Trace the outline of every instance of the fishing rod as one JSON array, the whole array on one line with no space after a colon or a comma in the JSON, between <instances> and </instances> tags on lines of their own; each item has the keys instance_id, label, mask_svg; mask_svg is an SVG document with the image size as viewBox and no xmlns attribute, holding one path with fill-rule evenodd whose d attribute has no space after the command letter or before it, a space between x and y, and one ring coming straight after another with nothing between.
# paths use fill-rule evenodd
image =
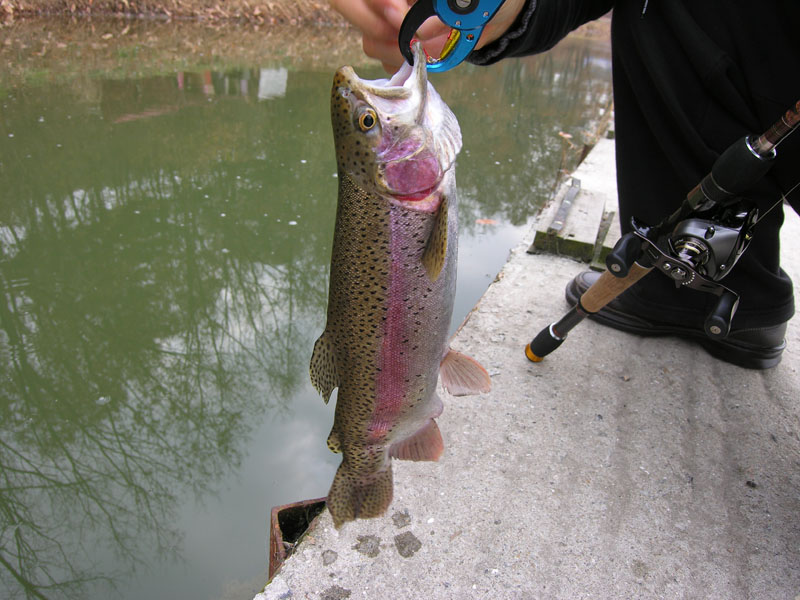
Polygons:
<instances>
[{"instance_id":1,"label":"fishing rod","mask_svg":"<svg viewBox=\"0 0 800 600\"><path fill-rule=\"evenodd\" d=\"M657 225L649 226L633 218L632 231L622 236L606 258L607 269L592 286L583 293L576 304L558 321L544 328L525 348L526 357L533 362L539 362L562 344L571 330L587 317L597 312L654 269L671 278L677 285L717 295L718 299L704 323L705 333L713 340L727 337L739 300L739 294L719 283L732 269L751 241L754 227L759 222L758 209L742 195L764 177L774 163L777 146L800 126L800 100L761 136L745 136L726 149L714 163L710 172L687 195L677 210ZM784 194L768 212L786 198Z\"/></svg>"}]
</instances>

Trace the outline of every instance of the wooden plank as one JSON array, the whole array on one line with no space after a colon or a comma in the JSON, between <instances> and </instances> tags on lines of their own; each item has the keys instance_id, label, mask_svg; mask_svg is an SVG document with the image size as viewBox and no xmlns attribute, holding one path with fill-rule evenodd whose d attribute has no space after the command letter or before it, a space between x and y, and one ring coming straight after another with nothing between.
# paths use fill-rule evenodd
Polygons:
<instances>
[{"instance_id":1,"label":"wooden plank","mask_svg":"<svg viewBox=\"0 0 800 600\"><path fill-rule=\"evenodd\" d=\"M621 236L618 212L615 210L609 211L607 206L604 214L602 223L599 231L592 261L590 267L595 270L605 270L605 260L607 256Z\"/></svg>"},{"instance_id":2,"label":"wooden plank","mask_svg":"<svg viewBox=\"0 0 800 600\"><path fill-rule=\"evenodd\" d=\"M571 183L560 188L554 200L542 213L537 222L534 239L529 252L546 252L569 256L590 263L602 260L619 237L619 220L614 218L617 208L615 160L613 140L604 139L599 141L574 173Z\"/></svg>"},{"instance_id":3,"label":"wooden plank","mask_svg":"<svg viewBox=\"0 0 800 600\"><path fill-rule=\"evenodd\" d=\"M573 177L564 195L562 200L558 206L556 213L547 228L547 236L560 235L563 230L571 208L580 190L581 186L580 180Z\"/></svg>"}]
</instances>

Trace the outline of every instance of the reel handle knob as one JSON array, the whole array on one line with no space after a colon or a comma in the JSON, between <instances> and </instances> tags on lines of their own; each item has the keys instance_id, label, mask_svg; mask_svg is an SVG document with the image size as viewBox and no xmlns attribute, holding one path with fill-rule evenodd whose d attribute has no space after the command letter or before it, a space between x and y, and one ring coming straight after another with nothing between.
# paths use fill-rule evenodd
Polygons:
<instances>
[{"instance_id":1,"label":"reel handle knob","mask_svg":"<svg viewBox=\"0 0 800 600\"><path fill-rule=\"evenodd\" d=\"M641 240L634 233L627 233L620 238L607 256L605 261L609 272L617 278L622 278L626 277L636 260L640 257L642 248Z\"/></svg>"},{"instance_id":2,"label":"reel handle knob","mask_svg":"<svg viewBox=\"0 0 800 600\"><path fill-rule=\"evenodd\" d=\"M738 306L739 299L738 295L729 290L724 290L719 299L716 305L709 314L705 321L704 326L705 331L708 336L713 339L724 339L729 333L732 319Z\"/></svg>"}]
</instances>

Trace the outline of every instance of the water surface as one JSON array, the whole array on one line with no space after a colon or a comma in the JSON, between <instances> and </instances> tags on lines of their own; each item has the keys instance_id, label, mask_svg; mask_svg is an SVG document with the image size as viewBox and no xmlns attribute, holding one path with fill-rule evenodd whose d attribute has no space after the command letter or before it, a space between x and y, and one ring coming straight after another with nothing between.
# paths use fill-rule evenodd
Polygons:
<instances>
[{"instance_id":1,"label":"water surface","mask_svg":"<svg viewBox=\"0 0 800 600\"><path fill-rule=\"evenodd\" d=\"M0 598L99 598L150 599L251 598L265 583L269 507L325 495L339 460L324 445L334 413L311 388L307 373L312 344L323 328L337 184L328 109L333 68L309 66L293 57L263 61L200 61L189 53L176 70L177 48L163 70L151 62L141 75L106 66L90 73L81 68L104 50L89 46L66 62L30 66L0 84L0 473ZM480 69L467 65L431 80L462 122L464 148L457 164L461 209L459 288L452 328L457 326L480 297L555 186L558 171L575 156L610 95L610 66L607 46L573 38L549 54ZM358 68L362 76L384 76L374 68Z\"/></svg>"}]
</instances>

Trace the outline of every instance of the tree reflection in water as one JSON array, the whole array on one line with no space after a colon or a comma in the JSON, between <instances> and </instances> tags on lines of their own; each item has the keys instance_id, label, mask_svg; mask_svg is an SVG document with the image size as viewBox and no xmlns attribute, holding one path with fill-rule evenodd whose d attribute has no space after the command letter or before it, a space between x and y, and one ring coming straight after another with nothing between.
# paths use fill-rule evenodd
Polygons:
<instances>
[{"instance_id":1,"label":"tree reflection in water","mask_svg":"<svg viewBox=\"0 0 800 600\"><path fill-rule=\"evenodd\" d=\"M187 497L200 499L214 493L226 475L238 472L253 432L270 412L283 411L307 382L308 356L324 319L336 189L328 109L330 73L304 73L273 68L119 80L82 80L78 89L64 84L19 86L3 100L4 120L0 125L0 174L4 187L0 218L0 589L12 598L85 598L97 583L106 586L161 562L181 560L183 532L176 523ZM466 148L459 161L463 232L468 240L476 217L494 217L516 225L524 224L550 195L560 156L559 130L575 132L596 114L597 96L608 95L608 73L594 74L587 48L578 44L537 60L513 61L489 70L469 68L434 83L461 119ZM501 265L509 246L498 250Z\"/></svg>"},{"instance_id":2,"label":"tree reflection in water","mask_svg":"<svg viewBox=\"0 0 800 600\"><path fill-rule=\"evenodd\" d=\"M287 227L263 216L264 163L207 162L173 170L135 168L118 179L90 142L83 160L97 168L97 176L85 175L77 188L59 195L38 187L61 188L59 181L18 183L3 218L0 317L0 477L1 573L8 589L31 598L81 597L87 583L112 581L120 564L127 570L180 556L181 533L175 526L177 501L188 493L198 497L210 492L223 474L237 468L242 458L243 442L268 410L278 409L305 380L306 349L313 341L302 325L324 311L325 262L318 252L293 252ZM105 552L114 566L91 564Z\"/></svg>"}]
</instances>

